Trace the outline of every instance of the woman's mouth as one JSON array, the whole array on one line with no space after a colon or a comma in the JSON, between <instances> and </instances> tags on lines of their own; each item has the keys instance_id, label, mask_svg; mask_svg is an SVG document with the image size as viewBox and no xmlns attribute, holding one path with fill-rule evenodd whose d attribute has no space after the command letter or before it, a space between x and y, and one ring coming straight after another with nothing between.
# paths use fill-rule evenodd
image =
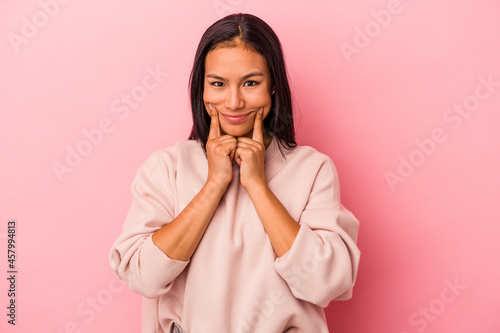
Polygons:
<instances>
[{"instance_id":1,"label":"woman's mouth","mask_svg":"<svg viewBox=\"0 0 500 333\"><path fill-rule=\"evenodd\" d=\"M245 115L239 116L235 116L235 117L222 114L224 118L228 121L232 123L236 123L241 122L247 118L251 113L251 112Z\"/></svg>"}]
</instances>

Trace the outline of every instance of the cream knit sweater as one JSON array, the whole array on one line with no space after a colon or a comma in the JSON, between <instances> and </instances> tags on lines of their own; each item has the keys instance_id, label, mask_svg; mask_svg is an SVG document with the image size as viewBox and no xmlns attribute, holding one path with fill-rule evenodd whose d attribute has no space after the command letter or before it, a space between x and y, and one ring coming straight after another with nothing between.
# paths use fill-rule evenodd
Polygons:
<instances>
[{"instance_id":1,"label":"cream knit sweater","mask_svg":"<svg viewBox=\"0 0 500 333\"><path fill-rule=\"evenodd\" d=\"M143 332L170 332L174 321L187 333L299 332L316 333L328 332L323 308L333 300L351 299L361 253L356 245L359 222L340 202L339 183L335 166L330 158L309 146L297 146L291 151L283 149L286 159L281 155L276 138L272 135L273 139L265 153L265 169L268 186L301 227L290 250L281 257L277 258L248 193L239 181L239 164L233 163L233 178L219 204L195 252L189 261L172 260L152 242L152 233L176 217L201 189L206 181L208 173L208 163L200 144L193 140L180 140L173 146L154 152L139 169L132 185L133 200L121 234L112 247L109 259L111 267L130 288L143 296Z\"/></svg>"}]
</instances>

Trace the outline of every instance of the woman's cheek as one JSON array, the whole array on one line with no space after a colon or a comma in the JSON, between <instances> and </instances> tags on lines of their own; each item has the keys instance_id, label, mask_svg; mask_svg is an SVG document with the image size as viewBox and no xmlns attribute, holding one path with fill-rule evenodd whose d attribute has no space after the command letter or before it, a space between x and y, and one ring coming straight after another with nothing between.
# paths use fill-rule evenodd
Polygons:
<instances>
[{"instance_id":1,"label":"woman's cheek","mask_svg":"<svg viewBox=\"0 0 500 333\"><path fill-rule=\"evenodd\" d=\"M258 109L263 106L264 108L264 115L263 113L264 119L270 111L272 105L272 101L270 97L268 96L259 96L257 97L252 97L249 101L249 108L254 109Z\"/></svg>"},{"instance_id":2,"label":"woman's cheek","mask_svg":"<svg viewBox=\"0 0 500 333\"><path fill-rule=\"evenodd\" d=\"M209 89L205 89L204 92L203 96L203 100L205 103L207 111L210 113L210 110L208 106L208 103L212 103L211 104L216 106L221 104L223 102L223 98L220 95L220 94L215 93Z\"/></svg>"},{"instance_id":3,"label":"woman's cheek","mask_svg":"<svg viewBox=\"0 0 500 333\"><path fill-rule=\"evenodd\" d=\"M272 103L271 96L264 91L248 95L247 98L249 106L249 107L253 108L257 108L262 106L266 107L270 107Z\"/></svg>"}]
</instances>

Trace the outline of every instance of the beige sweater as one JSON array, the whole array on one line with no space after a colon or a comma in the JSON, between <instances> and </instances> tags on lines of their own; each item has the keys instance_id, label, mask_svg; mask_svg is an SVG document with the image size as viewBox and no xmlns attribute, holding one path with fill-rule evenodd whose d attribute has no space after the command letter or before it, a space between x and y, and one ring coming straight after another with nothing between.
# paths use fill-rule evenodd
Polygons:
<instances>
[{"instance_id":1,"label":"beige sweater","mask_svg":"<svg viewBox=\"0 0 500 333\"><path fill-rule=\"evenodd\" d=\"M277 258L248 193L239 181L239 165L234 163L232 180L220 202L195 252L189 261L172 260L152 242L152 234L177 216L202 188L208 176L208 163L200 144L193 140L180 140L173 146L154 152L139 169L132 185L133 201L123 226L123 231L112 247L109 259L111 267L130 288L143 296L143 332L169 332L175 321L187 333L297 332L328 332L323 308L331 301L351 298L361 253L356 245L359 222L340 202L339 183L335 166L329 157L308 146L297 146L291 151L283 149L286 159L281 155L275 136L265 153L265 169L268 186L301 227L290 250L281 257Z\"/></svg>"}]
</instances>

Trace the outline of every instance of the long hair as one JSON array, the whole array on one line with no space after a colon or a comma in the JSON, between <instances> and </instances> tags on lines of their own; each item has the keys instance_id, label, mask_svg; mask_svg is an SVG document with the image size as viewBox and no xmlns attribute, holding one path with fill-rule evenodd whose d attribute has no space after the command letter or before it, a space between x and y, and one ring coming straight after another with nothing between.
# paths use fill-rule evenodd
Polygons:
<instances>
[{"instance_id":1,"label":"long hair","mask_svg":"<svg viewBox=\"0 0 500 333\"><path fill-rule=\"evenodd\" d=\"M275 93L271 95L272 104L271 109L263 124L265 131L273 133L279 144L278 146L283 156L280 146L287 148L292 148L296 146L291 94L281 44L277 36L270 26L261 19L251 14L238 13L229 15L217 21L206 30L201 39L196 52L194 62L189 81L190 101L192 110L193 124L188 140L199 140L206 155L206 145L210 129L211 120L203 102L205 67L205 60L207 53L219 46L231 47L236 45L235 41L239 39L244 44L265 57L271 77L271 86L275 86Z\"/></svg>"}]
</instances>

